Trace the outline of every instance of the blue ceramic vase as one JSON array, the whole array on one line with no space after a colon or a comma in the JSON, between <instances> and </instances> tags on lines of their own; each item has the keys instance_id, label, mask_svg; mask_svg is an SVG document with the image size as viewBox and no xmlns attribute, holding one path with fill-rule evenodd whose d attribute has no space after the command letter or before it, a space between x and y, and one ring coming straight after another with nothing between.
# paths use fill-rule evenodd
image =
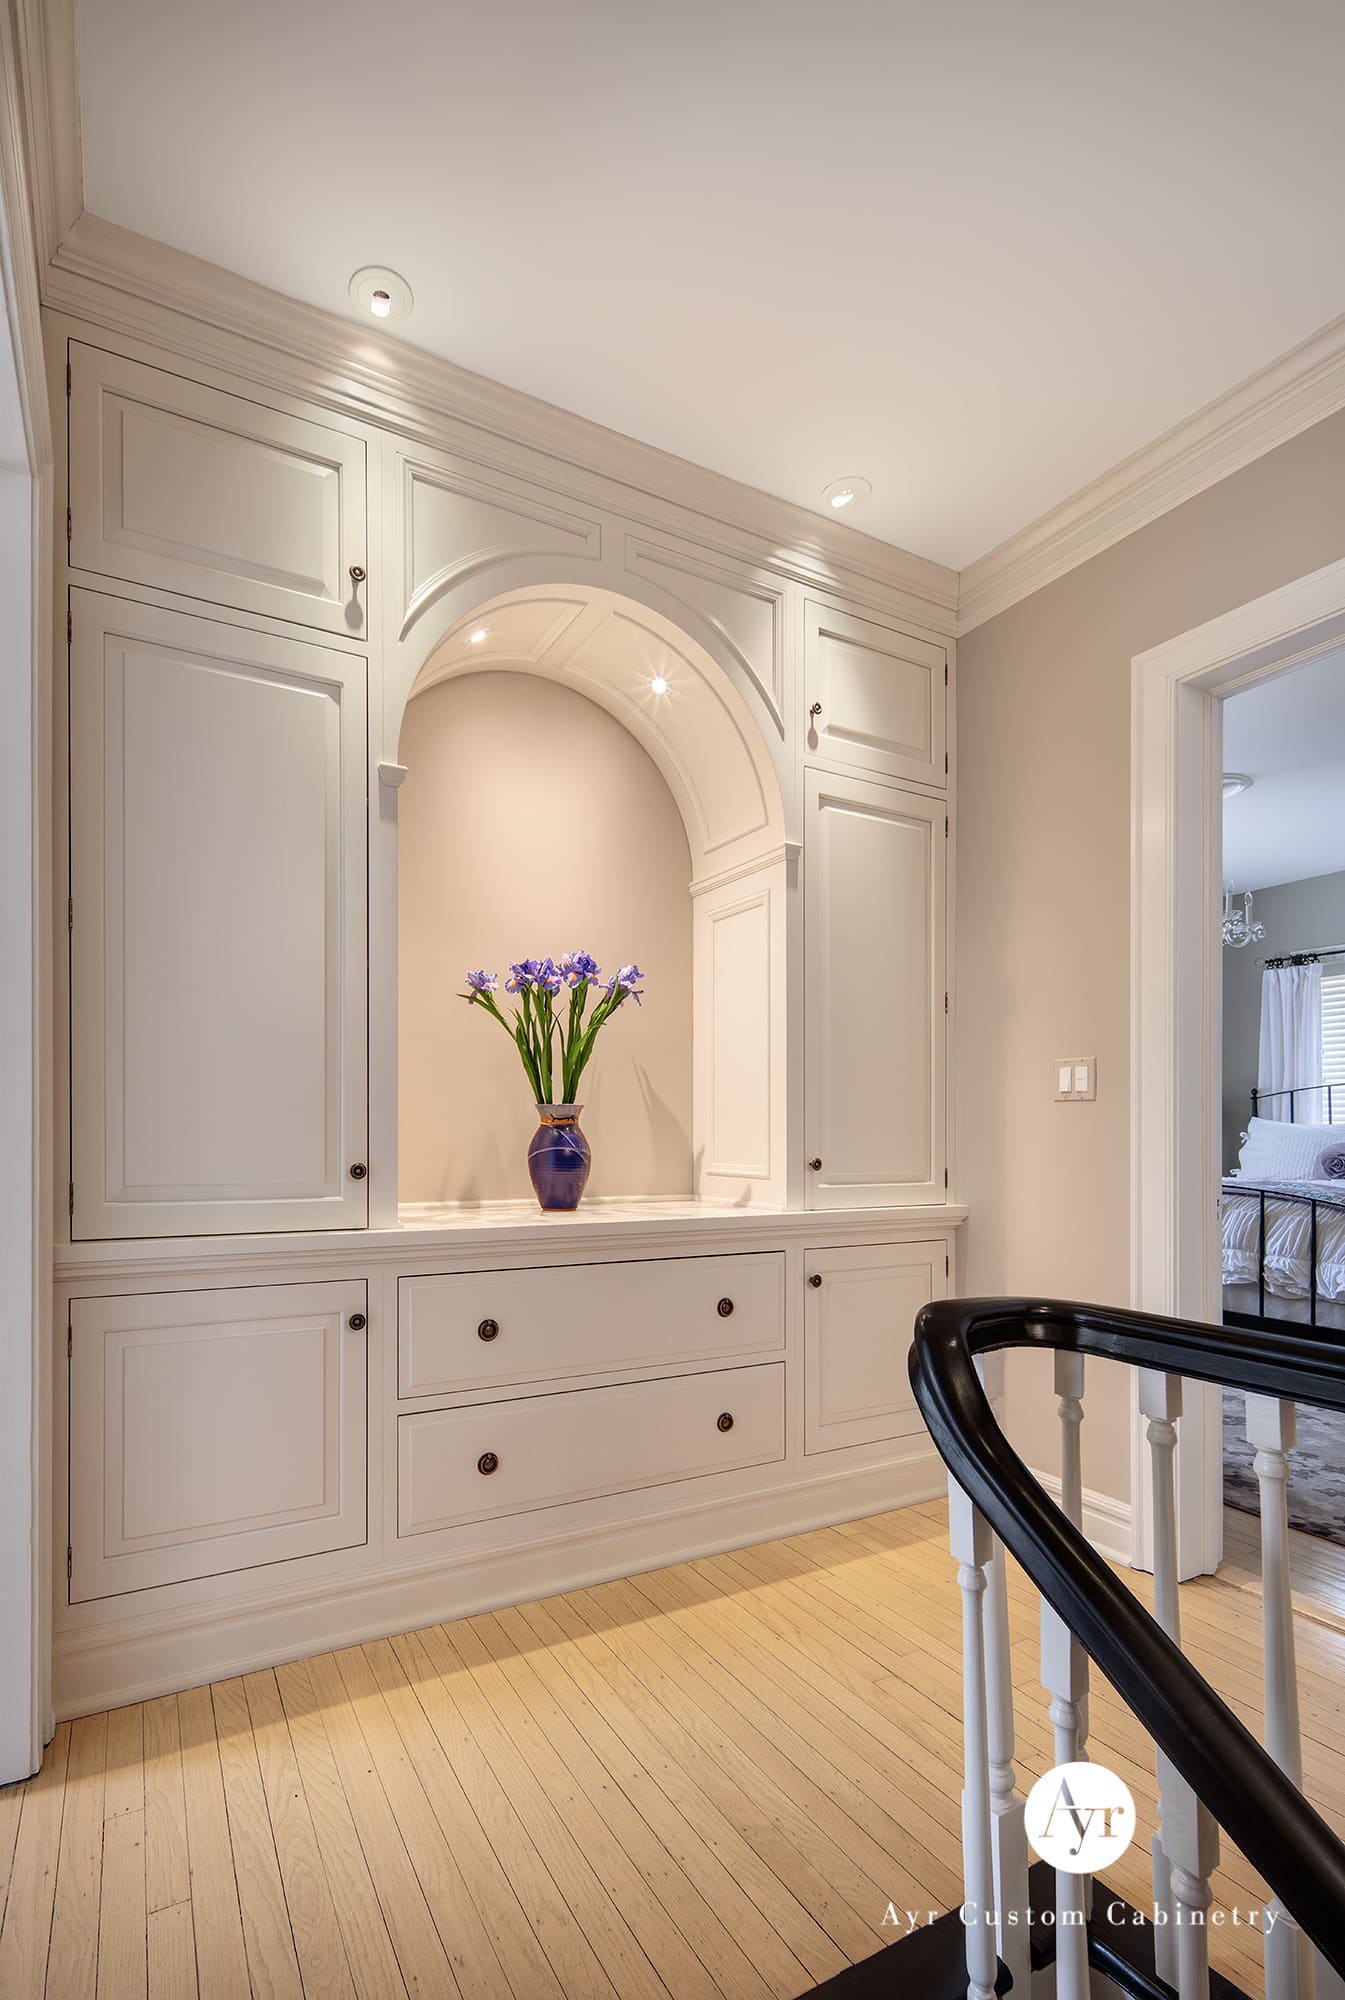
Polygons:
<instances>
[{"instance_id":1,"label":"blue ceramic vase","mask_svg":"<svg viewBox=\"0 0 1345 2000\"><path fill-rule=\"evenodd\" d=\"M580 1104L537 1104L540 1123L528 1150L528 1169L540 1207L545 1211L564 1211L578 1208L591 1170L591 1148L579 1125Z\"/></svg>"}]
</instances>

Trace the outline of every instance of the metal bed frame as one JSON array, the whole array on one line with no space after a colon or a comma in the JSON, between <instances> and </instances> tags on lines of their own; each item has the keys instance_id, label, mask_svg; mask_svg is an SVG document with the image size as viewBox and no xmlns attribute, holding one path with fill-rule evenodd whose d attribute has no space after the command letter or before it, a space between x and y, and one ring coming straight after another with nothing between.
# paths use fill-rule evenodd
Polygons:
<instances>
[{"instance_id":1,"label":"metal bed frame","mask_svg":"<svg viewBox=\"0 0 1345 2000\"><path fill-rule=\"evenodd\" d=\"M1339 1214L1344 1214L1338 1203L1315 1196L1247 1186L1238 1182L1225 1180L1222 1185L1223 1200L1256 1198L1258 1206L1257 1289L1258 1310L1255 1314L1224 1307L1222 1318L1224 1325L1249 1330L1279 1331L1288 1326L1300 1326L1304 1323L1266 1312L1266 1287L1267 1201L1300 1203L1309 1209L1309 1252L1308 1327L1318 1326L1318 1206L1325 1206ZM1345 1079L1276 1092L1262 1092L1254 1087L1250 1093L1252 1116L1258 1115L1261 1106L1273 1100L1289 1098L1290 1122L1296 1122L1296 1100L1301 1097L1320 1097L1325 1092L1327 1125L1332 1123L1332 1092L1345 1090ZM1345 1122L1341 1127L1341 1142L1345 1145ZM1330 1328L1331 1334L1343 1337L1340 1329Z\"/></svg>"}]
</instances>

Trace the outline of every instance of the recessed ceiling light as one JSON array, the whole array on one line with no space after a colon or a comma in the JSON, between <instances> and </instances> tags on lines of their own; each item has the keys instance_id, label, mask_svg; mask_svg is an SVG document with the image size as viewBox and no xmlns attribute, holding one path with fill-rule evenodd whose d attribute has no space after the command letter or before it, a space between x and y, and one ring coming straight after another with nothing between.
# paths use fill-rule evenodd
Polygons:
<instances>
[{"instance_id":1,"label":"recessed ceiling light","mask_svg":"<svg viewBox=\"0 0 1345 2000\"><path fill-rule=\"evenodd\" d=\"M468 634L468 643L474 646L482 644L490 635L491 628L487 625L482 625L471 630Z\"/></svg>"},{"instance_id":2,"label":"recessed ceiling light","mask_svg":"<svg viewBox=\"0 0 1345 2000\"><path fill-rule=\"evenodd\" d=\"M870 482L859 476L849 476L835 480L823 489L822 497L832 508L838 511L860 504L871 495L872 489Z\"/></svg>"},{"instance_id":3,"label":"recessed ceiling light","mask_svg":"<svg viewBox=\"0 0 1345 2000\"><path fill-rule=\"evenodd\" d=\"M364 311L383 321L403 320L410 314L414 302L410 287L400 275L385 267L368 266L356 271L350 280L349 292L354 303Z\"/></svg>"},{"instance_id":4,"label":"recessed ceiling light","mask_svg":"<svg viewBox=\"0 0 1345 2000\"><path fill-rule=\"evenodd\" d=\"M1252 787L1254 780L1249 774L1232 772L1223 774L1222 787L1224 799L1233 797L1245 792Z\"/></svg>"},{"instance_id":5,"label":"recessed ceiling light","mask_svg":"<svg viewBox=\"0 0 1345 2000\"><path fill-rule=\"evenodd\" d=\"M649 685L652 692L657 695L662 695L667 693L669 689L669 683L666 677L660 674L656 674L650 678Z\"/></svg>"}]
</instances>

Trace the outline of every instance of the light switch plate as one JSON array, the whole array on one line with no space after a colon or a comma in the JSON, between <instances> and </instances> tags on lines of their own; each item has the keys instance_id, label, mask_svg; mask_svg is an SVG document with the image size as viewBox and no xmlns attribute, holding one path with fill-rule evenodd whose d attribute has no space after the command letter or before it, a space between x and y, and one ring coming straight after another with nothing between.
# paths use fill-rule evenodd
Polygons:
<instances>
[{"instance_id":1,"label":"light switch plate","mask_svg":"<svg viewBox=\"0 0 1345 2000\"><path fill-rule=\"evenodd\" d=\"M1053 1065L1056 1080L1055 1101L1060 1102L1090 1101L1096 1098L1096 1058L1075 1057L1056 1059Z\"/></svg>"}]
</instances>

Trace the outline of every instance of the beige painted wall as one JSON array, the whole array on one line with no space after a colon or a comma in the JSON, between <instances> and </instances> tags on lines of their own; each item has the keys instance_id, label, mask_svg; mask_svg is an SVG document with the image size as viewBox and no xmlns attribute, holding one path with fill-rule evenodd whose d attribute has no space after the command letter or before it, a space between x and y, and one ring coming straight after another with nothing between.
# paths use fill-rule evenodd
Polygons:
<instances>
[{"instance_id":1,"label":"beige painted wall","mask_svg":"<svg viewBox=\"0 0 1345 2000\"><path fill-rule=\"evenodd\" d=\"M498 1026L459 999L465 970L483 967L506 975L510 960L588 948L607 971L634 959L649 976L644 1007L628 1002L604 1031L583 1081L584 1127L594 1148L591 1194L689 1193L691 1186L691 920L689 851L679 811L651 759L608 713L570 690L532 676L494 671L440 683L408 704L399 755L410 771L399 795L400 1055L400 1194L402 1201L531 1198L524 1157L537 1120L517 1052Z\"/></svg>"},{"instance_id":2,"label":"beige painted wall","mask_svg":"<svg viewBox=\"0 0 1345 2000\"><path fill-rule=\"evenodd\" d=\"M1129 712L1131 655L1345 556L1345 414L1331 418L967 635L959 644L958 1024L959 1192L972 1209L965 1233L963 1283L970 1293L1031 1293L1121 1304L1129 1297ZM1092 1363L1084 1436L1086 1485L1129 1499L1129 1396L1121 1371ZM1058 1466L1048 1361L1019 1359L1009 1371L1008 1418L1018 1448L1040 1469ZM1055 1104L1052 1061L1062 1055L1097 1056L1098 1096L1092 1104Z\"/></svg>"}]
</instances>

